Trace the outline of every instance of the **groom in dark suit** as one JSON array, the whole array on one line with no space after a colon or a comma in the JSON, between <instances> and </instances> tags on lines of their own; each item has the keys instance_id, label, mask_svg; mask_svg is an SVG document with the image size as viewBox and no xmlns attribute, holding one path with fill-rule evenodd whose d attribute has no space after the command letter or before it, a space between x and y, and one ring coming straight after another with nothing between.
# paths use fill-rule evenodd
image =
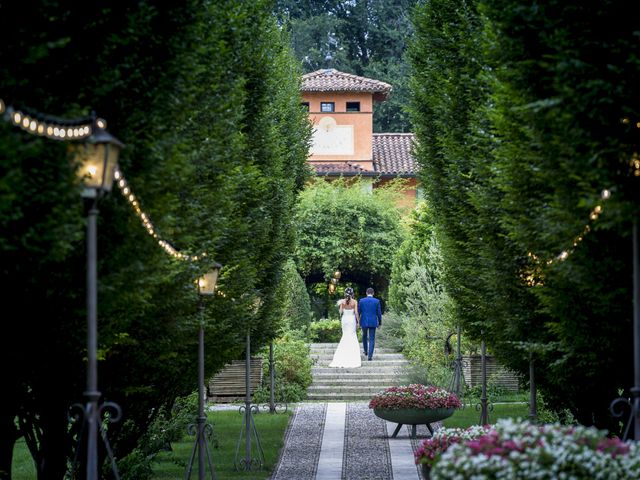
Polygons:
<instances>
[{"instance_id":1,"label":"groom in dark suit","mask_svg":"<svg viewBox=\"0 0 640 480\"><path fill-rule=\"evenodd\" d=\"M374 292L373 288L367 288L366 292L367 296L361 299L358 304L358 308L360 319L360 323L362 330L362 336L365 356L367 356L368 360L372 360L373 352L375 344L375 338L376 328L381 326L382 317L381 312L381 305L379 300L373 296Z\"/></svg>"}]
</instances>

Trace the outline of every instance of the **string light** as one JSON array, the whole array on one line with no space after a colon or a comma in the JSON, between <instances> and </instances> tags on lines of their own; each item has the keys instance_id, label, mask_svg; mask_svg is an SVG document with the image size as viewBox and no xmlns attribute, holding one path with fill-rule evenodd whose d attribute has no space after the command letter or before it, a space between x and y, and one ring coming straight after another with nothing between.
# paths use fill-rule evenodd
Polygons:
<instances>
[{"instance_id":1,"label":"string light","mask_svg":"<svg viewBox=\"0 0 640 480\"><path fill-rule=\"evenodd\" d=\"M30 114L6 105L2 98L0 98L0 116L14 125L31 134L61 141L76 140L81 140L90 136L93 132L94 120L96 128L106 129L107 121L101 118L87 118L71 120L59 119L54 119L50 116L40 113ZM181 253L165 240L161 239L148 216L140 207L140 203L135 196L118 166L115 172L115 180L125 199L129 202L135 213L140 219L147 232L165 252L174 258L185 261L197 261L207 256L206 253L192 256Z\"/></svg>"},{"instance_id":2,"label":"string light","mask_svg":"<svg viewBox=\"0 0 640 480\"><path fill-rule=\"evenodd\" d=\"M117 185L124 197L129 203L131 207L140 220L143 226L147 232L167 254L176 259L184 261L198 261L208 255L204 253L192 256L182 253L175 249L170 243L159 236L155 227L145 212L141 209L139 200L136 197L119 167L116 168L114 177Z\"/></svg>"},{"instance_id":3,"label":"string light","mask_svg":"<svg viewBox=\"0 0 640 480\"><path fill-rule=\"evenodd\" d=\"M640 156L638 152L634 152L631 157L630 162L631 167L633 171L634 176L638 177L639 175L640 177Z\"/></svg>"},{"instance_id":4,"label":"string light","mask_svg":"<svg viewBox=\"0 0 640 480\"><path fill-rule=\"evenodd\" d=\"M81 140L91 135L93 131L92 120L88 118L64 120L66 119L52 119L50 116L39 113L32 114L24 112L11 106L7 106L4 101L0 98L0 113L5 119L26 132L35 135L49 138L55 140ZM96 125L100 128L106 128L106 122L102 119L96 119Z\"/></svg>"},{"instance_id":5,"label":"string light","mask_svg":"<svg viewBox=\"0 0 640 480\"><path fill-rule=\"evenodd\" d=\"M551 265L558 262L565 262L583 240L586 234L591 231L591 227L588 222L584 227L581 233L574 238L571 248L561 252L553 258L545 260L541 259L531 252L527 252L531 264L523 272L520 276L527 286L536 286L543 285L544 276L541 265ZM590 222L596 221L603 212L603 206L599 204L592 209L589 215ZM611 190L606 189L601 192L601 198L604 203L611 198Z\"/></svg>"}]
</instances>

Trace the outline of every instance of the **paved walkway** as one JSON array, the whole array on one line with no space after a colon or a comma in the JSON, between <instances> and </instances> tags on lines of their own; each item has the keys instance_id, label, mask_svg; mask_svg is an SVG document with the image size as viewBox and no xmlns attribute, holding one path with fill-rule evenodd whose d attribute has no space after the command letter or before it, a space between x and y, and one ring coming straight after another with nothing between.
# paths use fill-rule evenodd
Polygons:
<instances>
[{"instance_id":1,"label":"paved walkway","mask_svg":"<svg viewBox=\"0 0 640 480\"><path fill-rule=\"evenodd\" d=\"M417 439L410 439L410 427L404 427L395 438L389 438L397 425L385 421L375 416L367 403L355 402L333 402L329 403L298 403L286 434L285 445L271 480L417 480L421 478L419 471L413 460L413 453L421 439L426 438L430 435L425 426L418 426Z\"/></svg>"}]
</instances>

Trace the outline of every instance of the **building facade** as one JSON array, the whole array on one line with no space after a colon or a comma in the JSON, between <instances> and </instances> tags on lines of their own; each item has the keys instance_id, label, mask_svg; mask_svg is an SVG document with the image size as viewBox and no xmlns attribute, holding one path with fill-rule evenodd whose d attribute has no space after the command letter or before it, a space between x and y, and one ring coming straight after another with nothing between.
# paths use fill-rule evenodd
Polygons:
<instances>
[{"instance_id":1,"label":"building facade","mask_svg":"<svg viewBox=\"0 0 640 480\"><path fill-rule=\"evenodd\" d=\"M419 195L416 166L412 153L414 135L410 133L373 133L373 110L376 103L386 100L393 87L387 83L330 69L322 69L303 76L301 88L303 103L307 108L314 128L312 144L308 161L316 175L333 178L358 176L366 181L371 189L381 186L395 178L404 178L406 183L404 205L412 206Z\"/></svg>"}]
</instances>

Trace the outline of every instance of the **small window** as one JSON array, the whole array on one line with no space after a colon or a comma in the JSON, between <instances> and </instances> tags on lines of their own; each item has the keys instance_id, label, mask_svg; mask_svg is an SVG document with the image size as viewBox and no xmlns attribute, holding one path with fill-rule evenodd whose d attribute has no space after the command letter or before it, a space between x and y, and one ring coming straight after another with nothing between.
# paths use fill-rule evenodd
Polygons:
<instances>
[{"instance_id":1,"label":"small window","mask_svg":"<svg viewBox=\"0 0 640 480\"><path fill-rule=\"evenodd\" d=\"M349 112L359 112L360 110L360 102L346 102L346 111Z\"/></svg>"},{"instance_id":2,"label":"small window","mask_svg":"<svg viewBox=\"0 0 640 480\"><path fill-rule=\"evenodd\" d=\"M334 112L335 110L335 102L321 102L321 112Z\"/></svg>"},{"instance_id":3,"label":"small window","mask_svg":"<svg viewBox=\"0 0 640 480\"><path fill-rule=\"evenodd\" d=\"M309 102L301 102L301 106L308 111L309 111L310 106Z\"/></svg>"}]
</instances>

